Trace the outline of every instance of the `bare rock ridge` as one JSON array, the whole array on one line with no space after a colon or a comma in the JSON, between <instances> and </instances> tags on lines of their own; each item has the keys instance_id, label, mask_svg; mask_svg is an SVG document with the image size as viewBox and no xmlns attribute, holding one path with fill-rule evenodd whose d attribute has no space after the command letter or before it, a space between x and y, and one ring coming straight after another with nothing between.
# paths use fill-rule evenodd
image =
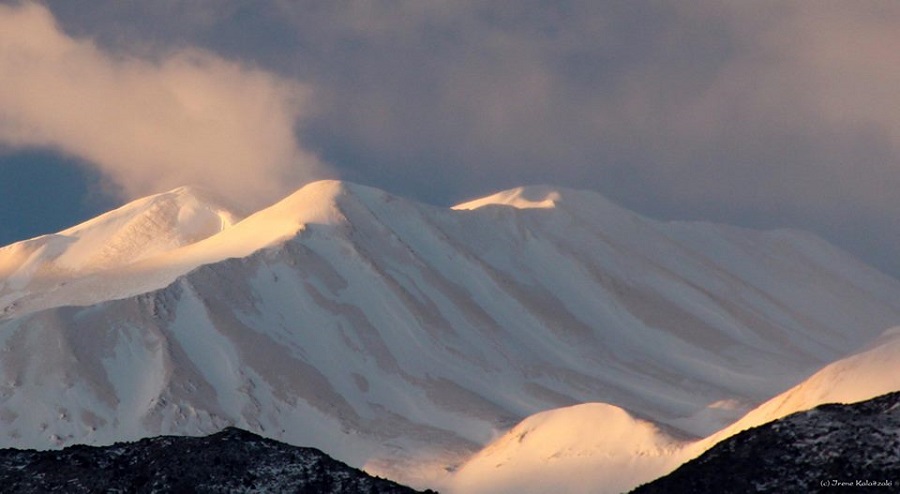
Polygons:
<instances>
[{"instance_id":1,"label":"bare rock ridge","mask_svg":"<svg viewBox=\"0 0 900 494\"><path fill-rule=\"evenodd\" d=\"M531 415L588 403L607 405L574 410L584 416L605 415L653 440L657 430L666 432L658 444L707 437L820 368L874 341L887 328L900 325L900 285L812 235L787 230L763 232L705 223L656 221L628 211L591 192L541 187L518 188L449 209L420 204L372 188L335 181L312 182L277 204L243 218L187 188L143 199L66 231L0 248L0 446L46 449L78 444L105 444L165 434L203 435L233 425L293 444L314 446L347 463L416 486L440 486L485 446ZM106 251L109 264L92 261ZM624 444L617 451L642 450Z\"/></svg>"},{"instance_id":2,"label":"bare rock ridge","mask_svg":"<svg viewBox=\"0 0 900 494\"><path fill-rule=\"evenodd\" d=\"M420 492L385 479L375 478L335 460L318 450L287 445L235 428L229 428L206 437L157 437L103 447L73 446L58 451L0 450L0 482L3 491L24 494L54 492L81 493L112 492L185 492L230 493L236 492L334 494L403 494Z\"/></svg>"}]
</instances>

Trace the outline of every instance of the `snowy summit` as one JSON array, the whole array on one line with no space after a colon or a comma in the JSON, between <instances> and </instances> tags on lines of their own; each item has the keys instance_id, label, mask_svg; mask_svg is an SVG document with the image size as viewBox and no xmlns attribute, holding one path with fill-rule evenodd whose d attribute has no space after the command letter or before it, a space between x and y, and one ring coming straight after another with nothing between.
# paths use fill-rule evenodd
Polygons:
<instances>
[{"instance_id":1,"label":"snowy summit","mask_svg":"<svg viewBox=\"0 0 900 494\"><path fill-rule=\"evenodd\" d=\"M337 181L312 182L274 205L243 218L198 190L183 188L141 199L71 229L0 248L0 439L8 447L57 448L75 444L101 445L163 434L202 435L233 425L293 444L319 448L344 462L413 486L451 492L540 492L537 472L576 490L597 487L589 472L608 471L607 489L628 489L663 474L702 450L702 441L817 370L870 344L886 329L900 324L900 285L812 235L787 230L764 232L705 223L661 222L627 211L593 192L546 187L517 188L446 209L421 204L368 187Z\"/></svg>"}]
</instances>

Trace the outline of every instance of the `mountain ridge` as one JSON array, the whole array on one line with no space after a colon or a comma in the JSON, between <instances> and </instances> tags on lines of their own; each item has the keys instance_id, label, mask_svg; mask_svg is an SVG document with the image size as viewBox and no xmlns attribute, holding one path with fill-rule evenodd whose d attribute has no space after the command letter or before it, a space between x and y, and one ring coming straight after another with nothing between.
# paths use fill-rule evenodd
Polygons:
<instances>
[{"instance_id":1,"label":"mountain ridge","mask_svg":"<svg viewBox=\"0 0 900 494\"><path fill-rule=\"evenodd\" d=\"M138 262L120 274L66 282L71 298L59 290L44 309L11 311L0 319L0 415L2 444L55 449L73 443L99 444L165 433L198 435L233 424L296 444L312 445L352 464L420 486L439 486L454 468L518 422L538 412L588 402L605 402L646 422L686 437L702 437L727 425L758 404L900 322L900 285L821 241L788 232L765 233L706 224L659 222L616 208L598 209L564 191L555 198L522 190L531 202L554 201L555 208L482 207L466 211L428 206L367 187L332 181L312 184L212 236Z\"/></svg>"},{"instance_id":2,"label":"mountain ridge","mask_svg":"<svg viewBox=\"0 0 900 494\"><path fill-rule=\"evenodd\" d=\"M78 299L85 289L76 282L94 277L115 277L117 272L126 272L145 261L218 234L236 224L240 218L207 193L195 187L180 187L170 191L138 199L116 209L59 232L22 241L0 248L0 316L33 311L71 303L89 304L116 297L114 293ZM145 291L157 286L151 283L125 293Z\"/></svg>"},{"instance_id":3,"label":"mountain ridge","mask_svg":"<svg viewBox=\"0 0 900 494\"><path fill-rule=\"evenodd\" d=\"M864 492L883 490L895 491L897 486L896 474L900 468L900 392L893 392L853 404L823 404L743 431L722 441L668 475L630 491L637 494L680 492L715 493L771 492L778 493L828 492L837 489Z\"/></svg>"},{"instance_id":4,"label":"mountain ridge","mask_svg":"<svg viewBox=\"0 0 900 494\"><path fill-rule=\"evenodd\" d=\"M170 436L147 438L131 443L117 443L107 447L74 446L58 451L9 450L0 449L0 483L7 489L21 494L58 491L73 492L272 492L305 492L321 494L353 494L362 493L403 494L419 492L384 479L375 478L332 459L320 451L310 448L295 447L267 439L240 429L230 427L205 437L182 437Z\"/></svg>"}]
</instances>

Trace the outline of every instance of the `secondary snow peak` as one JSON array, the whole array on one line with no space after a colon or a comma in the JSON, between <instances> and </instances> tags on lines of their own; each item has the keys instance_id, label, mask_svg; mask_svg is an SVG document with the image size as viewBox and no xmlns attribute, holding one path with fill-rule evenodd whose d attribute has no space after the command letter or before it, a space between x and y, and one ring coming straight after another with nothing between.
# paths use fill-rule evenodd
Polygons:
<instances>
[{"instance_id":1,"label":"secondary snow peak","mask_svg":"<svg viewBox=\"0 0 900 494\"><path fill-rule=\"evenodd\" d=\"M558 492L607 492L624 492L640 480L651 478L676 466L670 454L680 446L679 441L663 432L653 424L636 418L621 408L603 403L587 403L543 412L527 418L472 457L458 470L447 490L454 493L531 493L546 492L550 483L536 482L536 473L543 477L555 479L552 485L559 486ZM597 479L604 479L602 488Z\"/></svg>"},{"instance_id":2,"label":"secondary snow peak","mask_svg":"<svg viewBox=\"0 0 900 494\"><path fill-rule=\"evenodd\" d=\"M0 249L0 265L4 266L4 275L11 277L26 275L19 268L26 264L41 264L39 271L64 273L68 277L119 269L126 265L196 242L216 234L236 223L240 217L195 188L182 187L170 191L139 199L114 210L55 234L21 242ZM13 255L24 262L18 263L13 261Z\"/></svg>"},{"instance_id":3,"label":"secondary snow peak","mask_svg":"<svg viewBox=\"0 0 900 494\"><path fill-rule=\"evenodd\" d=\"M517 187L453 206L453 210L475 210L487 207L506 207L518 210L538 210L534 212L539 215L541 210L558 211L580 221L586 220L590 223L600 222L605 224L636 221L640 222L653 221L614 203L598 192L545 185L534 185Z\"/></svg>"},{"instance_id":4,"label":"secondary snow peak","mask_svg":"<svg viewBox=\"0 0 900 494\"><path fill-rule=\"evenodd\" d=\"M555 208L562 197L564 191L545 185L538 186L523 186L503 191L481 198L459 204L452 208L458 210L471 210L491 205L509 206L519 209L532 209L537 208L542 209Z\"/></svg>"},{"instance_id":5,"label":"secondary snow peak","mask_svg":"<svg viewBox=\"0 0 900 494\"><path fill-rule=\"evenodd\" d=\"M77 286L79 280L117 275L137 264L216 235L237 223L240 217L207 193L194 187L180 187L170 191L138 199L109 212L58 233L16 243L0 249L0 302L19 301L15 305L21 310L32 305L26 299L33 301L38 297L51 305L50 298L73 302L66 294L84 291ZM43 307L45 303L37 303L31 308L36 309Z\"/></svg>"}]
</instances>

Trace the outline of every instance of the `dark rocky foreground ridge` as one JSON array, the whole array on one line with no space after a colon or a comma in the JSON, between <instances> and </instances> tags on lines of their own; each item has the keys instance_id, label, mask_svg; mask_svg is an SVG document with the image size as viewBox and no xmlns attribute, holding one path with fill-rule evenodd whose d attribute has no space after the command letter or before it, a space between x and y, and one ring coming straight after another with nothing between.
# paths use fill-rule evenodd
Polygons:
<instances>
[{"instance_id":1,"label":"dark rocky foreground ridge","mask_svg":"<svg viewBox=\"0 0 900 494\"><path fill-rule=\"evenodd\" d=\"M141 493L160 492L229 493L252 492L330 494L344 493L387 494L402 494L419 492L391 481L374 477L331 458L319 450L288 445L235 428L227 428L215 434L204 437L163 436L103 447L77 445L56 451L41 451L8 449L0 450L0 492L29 493L61 492L66 493L85 493L108 492Z\"/></svg>"},{"instance_id":2,"label":"dark rocky foreground ridge","mask_svg":"<svg viewBox=\"0 0 900 494\"><path fill-rule=\"evenodd\" d=\"M800 412L743 432L721 442L697 458L683 465L670 474L633 490L632 494L677 493L729 493L900 492L900 392L895 392L866 401L848 405L826 404L804 412Z\"/></svg>"}]
</instances>

